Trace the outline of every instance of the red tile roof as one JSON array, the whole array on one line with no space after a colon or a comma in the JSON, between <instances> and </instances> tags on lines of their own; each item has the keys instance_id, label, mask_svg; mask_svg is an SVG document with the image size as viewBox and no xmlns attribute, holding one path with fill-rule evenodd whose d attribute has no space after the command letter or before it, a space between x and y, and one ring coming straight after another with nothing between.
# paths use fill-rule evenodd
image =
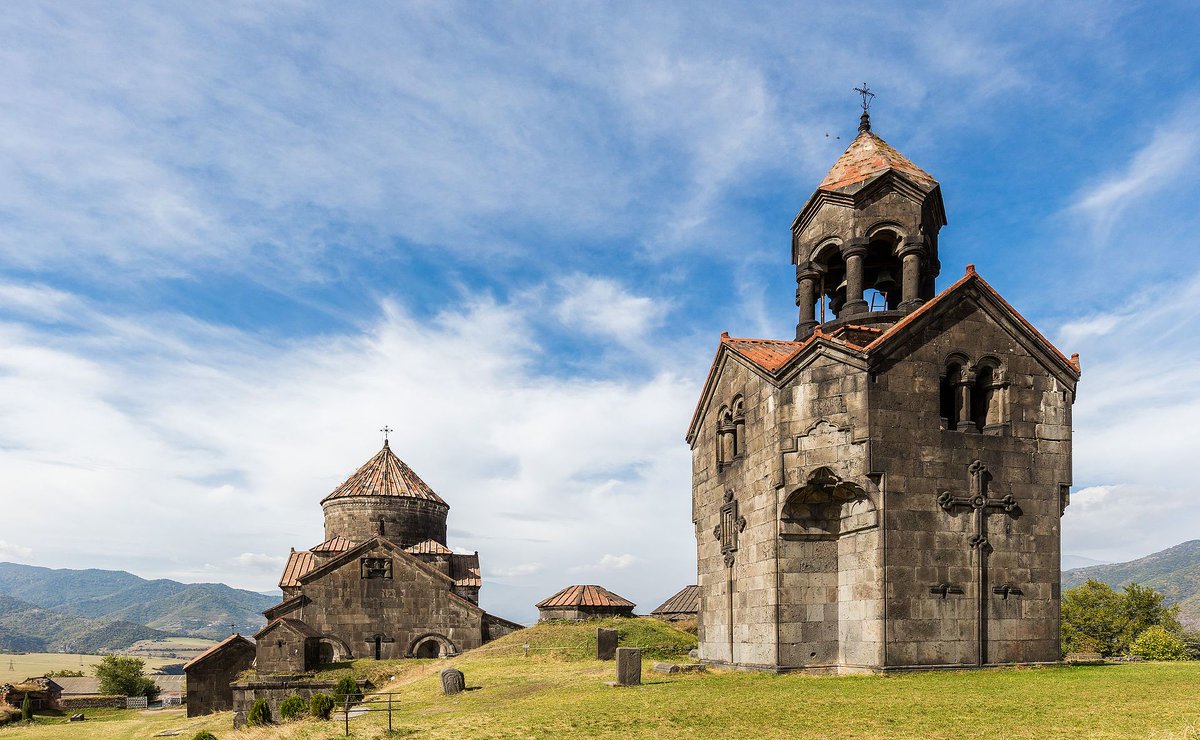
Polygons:
<instances>
[{"instance_id":1,"label":"red tile roof","mask_svg":"<svg viewBox=\"0 0 1200 740\"><path fill-rule=\"evenodd\" d=\"M478 553L472 554L452 554L451 559L451 576L455 581L456 585L462 587L481 587L482 581Z\"/></svg>"},{"instance_id":2,"label":"red tile roof","mask_svg":"<svg viewBox=\"0 0 1200 740\"><path fill-rule=\"evenodd\" d=\"M315 553L335 553L344 551L352 548L355 544L350 540L341 536L337 536L309 549Z\"/></svg>"},{"instance_id":3,"label":"red tile roof","mask_svg":"<svg viewBox=\"0 0 1200 740\"><path fill-rule=\"evenodd\" d=\"M446 505L445 501L438 496L420 477L390 450L389 444L385 441L383 448L362 466L334 491L323 499L322 503L333 499L367 496L402 497L422 499Z\"/></svg>"},{"instance_id":4,"label":"red tile roof","mask_svg":"<svg viewBox=\"0 0 1200 740\"><path fill-rule=\"evenodd\" d=\"M429 539L403 549L410 554L423 554L450 555L454 552L445 545L432 539Z\"/></svg>"},{"instance_id":5,"label":"red tile roof","mask_svg":"<svg viewBox=\"0 0 1200 740\"><path fill-rule=\"evenodd\" d=\"M291 551L279 583L280 588L300 586L298 579L313 569L316 564L312 551Z\"/></svg>"},{"instance_id":6,"label":"red tile roof","mask_svg":"<svg viewBox=\"0 0 1200 740\"><path fill-rule=\"evenodd\" d=\"M183 667L185 671L221 651L234 642L243 642L252 647L253 643L240 635L235 633L185 663Z\"/></svg>"},{"instance_id":7,"label":"red tile roof","mask_svg":"<svg viewBox=\"0 0 1200 740\"><path fill-rule=\"evenodd\" d=\"M634 608L634 603L598 585L574 585L563 589L555 594L539 602L535 606L539 608L570 607L577 606L625 608Z\"/></svg>"},{"instance_id":8,"label":"red tile roof","mask_svg":"<svg viewBox=\"0 0 1200 740\"><path fill-rule=\"evenodd\" d=\"M818 190L834 191L871 179L888 170L894 170L922 185L931 186L938 184L935 179L870 131L860 133L834 164L820 184Z\"/></svg>"},{"instance_id":9,"label":"red tile roof","mask_svg":"<svg viewBox=\"0 0 1200 740\"><path fill-rule=\"evenodd\" d=\"M730 338L727 333L722 333L721 344L726 345L748 360L769 372L773 372L784 366L805 344L804 342L776 340L741 338Z\"/></svg>"},{"instance_id":10,"label":"red tile roof","mask_svg":"<svg viewBox=\"0 0 1200 740\"><path fill-rule=\"evenodd\" d=\"M685 587L654 610L651 615L679 614L697 614L699 609L699 590L697 585L690 585Z\"/></svg>"}]
</instances>

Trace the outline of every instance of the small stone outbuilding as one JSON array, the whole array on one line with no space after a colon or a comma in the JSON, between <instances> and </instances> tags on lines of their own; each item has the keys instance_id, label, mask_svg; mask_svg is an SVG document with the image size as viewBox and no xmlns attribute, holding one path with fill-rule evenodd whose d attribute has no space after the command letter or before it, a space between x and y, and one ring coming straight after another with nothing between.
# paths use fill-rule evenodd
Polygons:
<instances>
[{"instance_id":1,"label":"small stone outbuilding","mask_svg":"<svg viewBox=\"0 0 1200 740\"><path fill-rule=\"evenodd\" d=\"M566 620L578 621L619 616L633 617L634 603L598 585L572 585L535 604L539 611L539 621Z\"/></svg>"},{"instance_id":2,"label":"small stone outbuilding","mask_svg":"<svg viewBox=\"0 0 1200 740\"><path fill-rule=\"evenodd\" d=\"M257 650L256 671L259 675L294 673L301 673L319 663L320 654L321 634L303 622L295 619L279 618L271 622L254 636Z\"/></svg>"},{"instance_id":3,"label":"small stone outbuilding","mask_svg":"<svg viewBox=\"0 0 1200 740\"><path fill-rule=\"evenodd\" d=\"M194 717L221 711L233 709L233 694L231 683L242 672L252 667L256 656L256 647L254 643L238 634L234 634L200 654L184 665L187 695L187 717Z\"/></svg>"},{"instance_id":4,"label":"small stone outbuilding","mask_svg":"<svg viewBox=\"0 0 1200 740\"><path fill-rule=\"evenodd\" d=\"M62 707L61 702L62 688L53 680L46 677L27 678L18 684L6 684L0 685L0 703L6 703L15 707L20 707L27 696L33 710L51 709L59 711Z\"/></svg>"},{"instance_id":5,"label":"small stone outbuilding","mask_svg":"<svg viewBox=\"0 0 1200 740\"><path fill-rule=\"evenodd\" d=\"M651 616L669 622L676 622L697 619L699 606L699 591L697 585L690 585L685 587L651 612Z\"/></svg>"}]
</instances>

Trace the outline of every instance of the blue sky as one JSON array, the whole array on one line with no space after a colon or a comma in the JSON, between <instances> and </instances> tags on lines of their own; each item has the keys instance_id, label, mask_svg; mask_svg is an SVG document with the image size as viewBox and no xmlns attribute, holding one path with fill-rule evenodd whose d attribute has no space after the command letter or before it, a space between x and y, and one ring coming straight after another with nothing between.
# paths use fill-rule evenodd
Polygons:
<instances>
[{"instance_id":1,"label":"blue sky","mask_svg":"<svg viewBox=\"0 0 1200 740\"><path fill-rule=\"evenodd\" d=\"M1198 208L1200 16L1187 3L559 4L7 4L0 24L0 466L5 476L0 558L60 567L93 566L271 590L288 546L307 547L321 539L319 499L378 448L380 425L394 426L393 446L451 505L451 546L482 551L485 607L526 620L536 600L571 582L600 582L649 609L695 577L685 429L720 332L787 339L796 323L788 225L857 127L857 84L871 83L875 131L941 181L949 217L940 242L944 288L970 263L1085 369L1076 410L1075 500L1064 521L1065 562L1129 559L1194 537L1200 506L1190 491L1200 403Z\"/></svg>"}]
</instances>

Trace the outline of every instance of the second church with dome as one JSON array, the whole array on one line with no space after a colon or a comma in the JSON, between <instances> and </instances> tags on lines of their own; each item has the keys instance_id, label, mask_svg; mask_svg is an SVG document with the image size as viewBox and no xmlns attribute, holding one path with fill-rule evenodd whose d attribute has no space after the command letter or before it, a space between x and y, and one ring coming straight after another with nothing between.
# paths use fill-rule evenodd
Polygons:
<instances>
[{"instance_id":1,"label":"second church with dome","mask_svg":"<svg viewBox=\"0 0 1200 740\"><path fill-rule=\"evenodd\" d=\"M321 502L325 519L324 541L306 550L291 550L280 584L285 600L265 612L270 623L257 634L256 670L260 674L306 671L316 665L351 658L385 659L446 656L479 646L521 625L488 614L477 605L481 581L478 553L460 554L447 547L448 504L393 452L386 440L382 449Z\"/></svg>"}]
</instances>

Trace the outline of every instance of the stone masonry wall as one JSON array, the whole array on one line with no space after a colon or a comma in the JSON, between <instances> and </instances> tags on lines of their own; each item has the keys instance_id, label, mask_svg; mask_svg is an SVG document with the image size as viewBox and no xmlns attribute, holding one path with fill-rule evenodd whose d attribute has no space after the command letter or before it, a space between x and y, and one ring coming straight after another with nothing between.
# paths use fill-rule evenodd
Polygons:
<instances>
[{"instance_id":1,"label":"stone masonry wall","mask_svg":"<svg viewBox=\"0 0 1200 740\"><path fill-rule=\"evenodd\" d=\"M233 695L230 685L237 675L251 667L255 659L255 646L239 642L233 642L222 651L208 658L201 663L186 671L186 694L187 716L192 717L231 709L233 705Z\"/></svg>"},{"instance_id":2,"label":"stone masonry wall","mask_svg":"<svg viewBox=\"0 0 1200 740\"><path fill-rule=\"evenodd\" d=\"M1071 483L1070 410L1073 389L1063 387L1023 346L973 303L966 300L888 361L871 386L872 468L883 473L886 493L887 666L921 666L976 663L978 621L977 552L967 541L975 531L974 513L964 506L945 512L936 499L944 490L961 497L970 494L969 466L977 459L985 464L992 475L987 492L991 498L1013 495L1022 512L1018 518L990 509L986 531L992 550L988 560L989 584L985 592L989 663L1057 661L1059 657L1059 554L1061 487ZM1008 383L1004 425L984 432L944 429L939 409L939 380L948 356L957 351L975 362L986 356L1001 361ZM961 589L963 593L930 594L930 587L941 582ZM1005 584L1021 589L1021 595L993 594L990 589Z\"/></svg>"},{"instance_id":3,"label":"stone masonry wall","mask_svg":"<svg viewBox=\"0 0 1200 740\"><path fill-rule=\"evenodd\" d=\"M357 496L330 500L323 505L326 539L341 536L355 542L362 542L381 535L404 547L431 539L446 545L448 506L423 499L396 497L367 497ZM383 533L379 531L379 519L383 520Z\"/></svg>"},{"instance_id":4,"label":"stone masonry wall","mask_svg":"<svg viewBox=\"0 0 1200 740\"><path fill-rule=\"evenodd\" d=\"M450 593L450 583L428 572L414 557L380 546L372 549L364 557L393 559L392 579L362 577L359 559L355 559L303 586L303 592L311 601L291 615L323 634L335 635L345 641L355 658L374 657L375 635L381 636L381 659L405 658L416 638L432 633L445 637L459 652L482 645L484 611L478 607Z\"/></svg>"}]
</instances>

